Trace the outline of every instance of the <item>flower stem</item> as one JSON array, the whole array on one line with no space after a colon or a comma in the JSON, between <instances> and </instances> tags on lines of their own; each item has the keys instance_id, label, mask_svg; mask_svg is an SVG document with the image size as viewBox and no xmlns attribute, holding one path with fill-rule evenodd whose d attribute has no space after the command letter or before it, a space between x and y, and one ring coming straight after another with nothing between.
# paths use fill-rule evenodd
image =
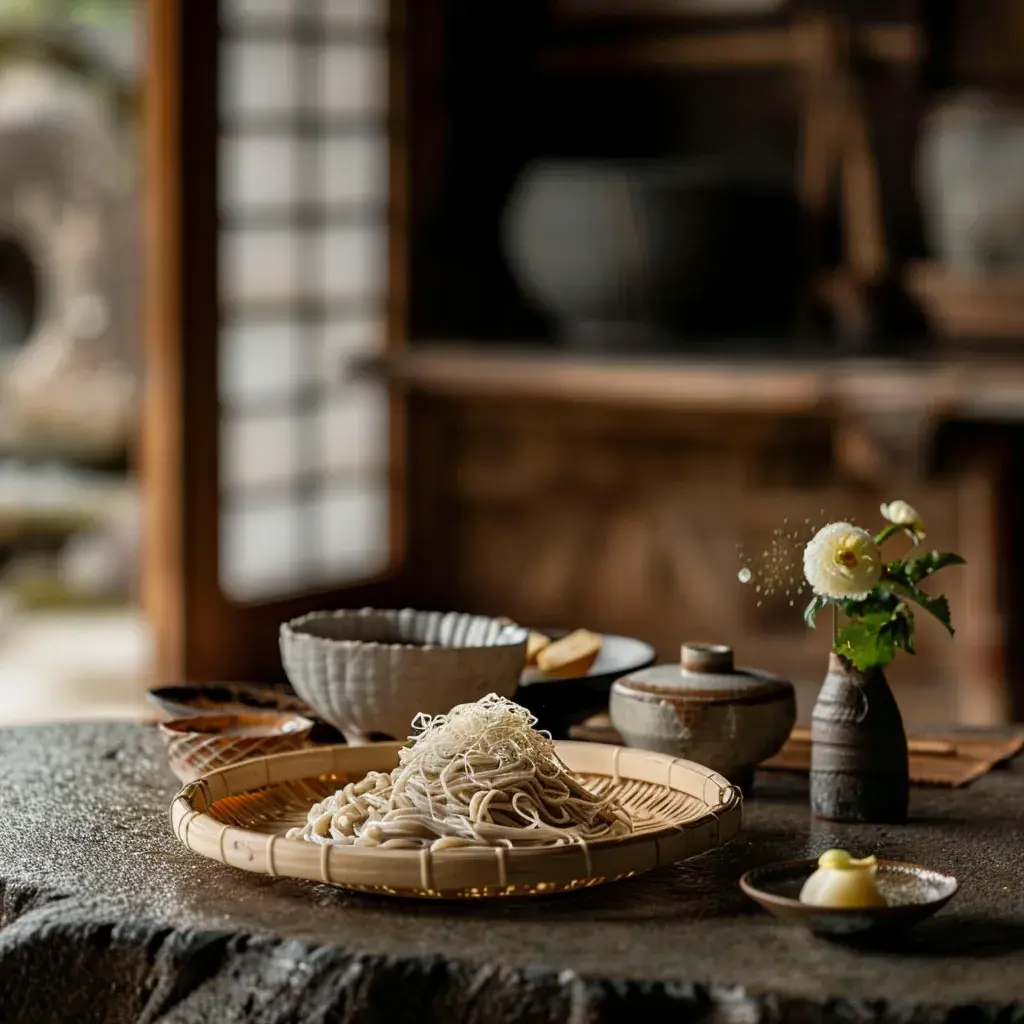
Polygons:
<instances>
[{"instance_id":1,"label":"flower stem","mask_svg":"<svg viewBox=\"0 0 1024 1024\"><path fill-rule=\"evenodd\" d=\"M889 524L875 536L875 543L880 546L893 536L903 531L904 527L894 524Z\"/></svg>"},{"instance_id":2,"label":"flower stem","mask_svg":"<svg viewBox=\"0 0 1024 1024\"><path fill-rule=\"evenodd\" d=\"M839 630L838 604L832 604L833 622L833 648L835 648L838 642Z\"/></svg>"}]
</instances>

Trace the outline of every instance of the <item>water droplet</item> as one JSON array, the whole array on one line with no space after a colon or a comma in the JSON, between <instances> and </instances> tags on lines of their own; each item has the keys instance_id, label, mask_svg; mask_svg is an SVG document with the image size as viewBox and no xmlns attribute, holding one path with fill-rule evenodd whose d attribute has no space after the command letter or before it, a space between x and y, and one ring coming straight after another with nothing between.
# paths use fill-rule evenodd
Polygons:
<instances>
[{"instance_id":1,"label":"water droplet","mask_svg":"<svg viewBox=\"0 0 1024 1024\"><path fill-rule=\"evenodd\" d=\"M752 578L752 573L750 569L745 566L738 571L738 578L741 583L745 584L750 582Z\"/></svg>"},{"instance_id":2,"label":"water droplet","mask_svg":"<svg viewBox=\"0 0 1024 1024\"><path fill-rule=\"evenodd\" d=\"M791 599L789 602L789 606L792 607L794 606L794 600Z\"/></svg>"},{"instance_id":3,"label":"water droplet","mask_svg":"<svg viewBox=\"0 0 1024 1024\"><path fill-rule=\"evenodd\" d=\"M760 593L761 591L761 585L759 584L755 586L755 592Z\"/></svg>"}]
</instances>

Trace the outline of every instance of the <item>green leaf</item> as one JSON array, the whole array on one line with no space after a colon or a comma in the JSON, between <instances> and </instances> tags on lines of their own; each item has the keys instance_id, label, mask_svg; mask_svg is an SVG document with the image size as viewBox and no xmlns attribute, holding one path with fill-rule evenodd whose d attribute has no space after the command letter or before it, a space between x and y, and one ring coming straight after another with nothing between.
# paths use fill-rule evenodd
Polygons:
<instances>
[{"instance_id":1,"label":"green leaf","mask_svg":"<svg viewBox=\"0 0 1024 1024\"><path fill-rule=\"evenodd\" d=\"M947 630L951 636L955 633L951 623L951 613L947 598L941 595L934 597L924 592L912 583L894 582L893 586L894 590L913 601L936 618Z\"/></svg>"},{"instance_id":2,"label":"green leaf","mask_svg":"<svg viewBox=\"0 0 1024 1024\"><path fill-rule=\"evenodd\" d=\"M862 671L884 667L890 663L894 657L897 648L896 637L892 629L887 628L892 619L891 613L875 613L848 623L840 633L835 644L835 650Z\"/></svg>"},{"instance_id":3,"label":"green leaf","mask_svg":"<svg viewBox=\"0 0 1024 1024\"><path fill-rule=\"evenodd\" d=\"M858 600L849 600L843 601L841 606L845 615L850 618L861 618L875 614L882 614L891 615L899 603L899 599L893 595L892 588L887 583L882 582L865 598Z\"/></svg>"},{"instance_id":4,"label":"green leaf","mask_svg":"<svg viewBox=\"0 0 1024 1024\"><path fill-rule=\"evenodd\" d=\"M884 667L892 661L898 648L915 654L914 633L914 619L910 607L904 602L897 602L893 610L875 611L849 623L840 634L834 649L862 671Z\"/></svg>"},{"instance_id":5,"label":"green leaf","mask_svg":"<svg viewBox=\"0 0 1024 1024\"><path fill-rule=\"evenodd\" d=\"M915 626L913 614L909 606L904 602L900 602L895 609L889 622L881 628L891 634L897 647L906 651L911 654L916 653L914 644Z\"/></svg>"},{"instance_id":6,"label":"green leaf","mask_svg":"<svg viewBox=\"0 0 1024 1024\"><path fill-rule=\"evenodd\" d=\"M829 605L829 599L821 595L814 595L804 612L804 617L805 621L810 628L815 628L815 620L817 613Z\"/></svg>"},{"instance_id":7,"label":"green leaf","mask_svg":"<svg viewBox=\"0 0 1024 1024\"><path fill-rule=\"evenodd\" d=\"M966 564L964 559L955 553L947 552L942 553L933 550L914 554L907 558L902 566L902 571L892 575L912 583L916 583L947 566Z\"/></svg>"}]
</instances>

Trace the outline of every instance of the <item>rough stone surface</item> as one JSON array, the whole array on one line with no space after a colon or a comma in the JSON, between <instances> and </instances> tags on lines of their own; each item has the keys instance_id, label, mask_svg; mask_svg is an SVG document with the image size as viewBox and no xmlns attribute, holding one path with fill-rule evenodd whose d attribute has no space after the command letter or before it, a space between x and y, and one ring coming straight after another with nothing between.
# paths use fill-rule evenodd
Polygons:
<instances>
[{"instance_id":1,"label":"rough stone surface","mask_svg":"<svg viewBox=\"0 0 1024 1024\"><path fill-rule=\"evenodd\" d=\"M201 858L176 843L165 812L176 787L154 732L142 726L90 724L0 730L0 1021L149 1022L438 1022L602 1024L637 1016L648 1024L661 1021L794 1022L889 1020L910 1024L953 1020L1024 1022L1024 764L995 773L964 790L914 790L907 826L837 825L810 820L805 780L765 774L747 808L744 832L728 848L640 879L547 899L451 904L362 896L317 884L251 875ZM817 854L832 845L917 861L957 874L963 890L948 908L901 939L864 949L833 944L764 915L737 890L737 878L749 867L779 859Z\"/></svg>"}]
</instances>

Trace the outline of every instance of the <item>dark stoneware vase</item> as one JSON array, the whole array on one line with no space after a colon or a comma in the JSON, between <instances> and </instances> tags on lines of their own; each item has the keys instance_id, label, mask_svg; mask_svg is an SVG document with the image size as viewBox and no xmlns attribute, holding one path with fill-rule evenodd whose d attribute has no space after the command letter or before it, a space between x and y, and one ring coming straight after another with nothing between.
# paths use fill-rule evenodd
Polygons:
<instances>
[{"instance_id":1,"label":"dark stoneware vase","mask_svg":"<svg viewBox=\"0 0 1024 1024\"><path fill-rule=\"evenodd\" d=\"M811 810L816 817L845 822L902 823L907 819L909 788L908 748L901 714L883 672L878 669L863 673L833 651L830 655L829 669L812 714L812 755L810 779Z\"/></svg>"}]
</instances>

